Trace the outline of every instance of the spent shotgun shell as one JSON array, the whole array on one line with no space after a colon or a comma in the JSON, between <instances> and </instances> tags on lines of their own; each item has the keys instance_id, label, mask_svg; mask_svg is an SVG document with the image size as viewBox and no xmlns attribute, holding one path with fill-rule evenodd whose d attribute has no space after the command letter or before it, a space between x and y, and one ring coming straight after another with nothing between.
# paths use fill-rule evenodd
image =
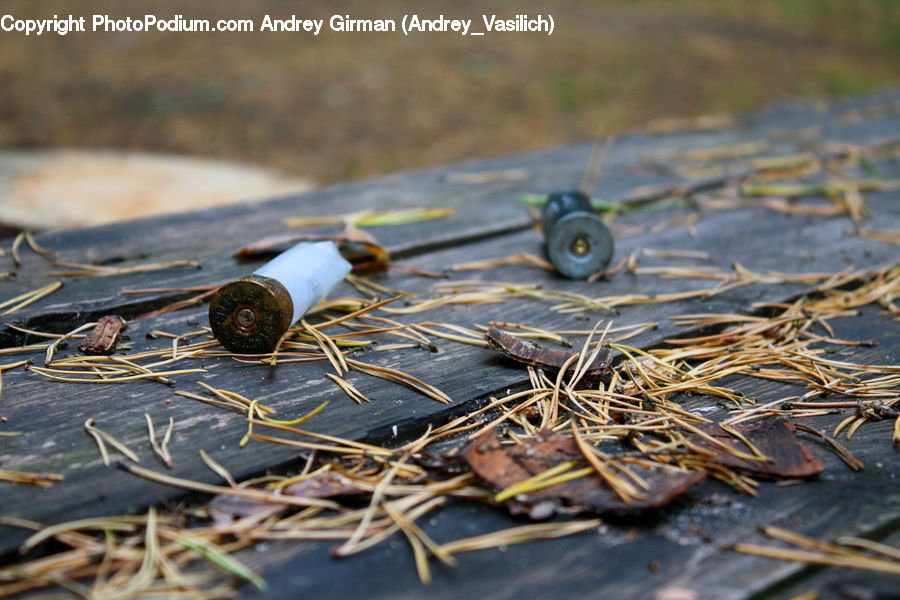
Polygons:
<instances>
[{"instance_id":1,"label":"spent shotgun shell","mask_svg":"<svg viewBox=\"0 0 900 600\"><path fill-rule=\"evenodd\" d=\"M351 266L340 254L332 241L313 243L301 243L284 252L248 276L225 284L213 296L210 304L209 319L213 334L225 348L234 353L249 354L261 354L271 352L291 325L299 319L350 272Z\"/></svg>"},{"instance_id":2,"label":"spent shotgun shell","mask_svg":"<svg viewBox=\"0 0 900 600\"><path fill-rule=\"evenodd\" d=\"M581 191L556 192L549 196L543 211L542 226L544 233L548 258L558 272L571 279L584 279L606 267L612 258L614 245L611 233L591 205L589 197Z\"/></svg>"}]
</instances>

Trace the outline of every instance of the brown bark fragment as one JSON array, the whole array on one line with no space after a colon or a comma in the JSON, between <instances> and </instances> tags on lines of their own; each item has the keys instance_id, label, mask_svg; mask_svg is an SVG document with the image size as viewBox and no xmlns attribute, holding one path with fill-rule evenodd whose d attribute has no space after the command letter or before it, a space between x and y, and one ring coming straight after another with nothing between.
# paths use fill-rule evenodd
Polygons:
<instances>
[{"instance_id":1,"label":"brown bark fragment","mask_svg":"<svg viewBox=\"0 0 900 600\"><path fill-rule=\"evenodd\" d=\"M352 479L340 474L326 471L287 486L283 492L289 495L310 498L330 498L336 496L356 495L366 492L354 484Z\"/></svg>"},{"instance_id":2,"label":"brown bark fragment","mask_svg":"<svg viewBox=\"0 0 900 600\"><path fill-rule=\"evenodd\" d=\"M79 350L88 355L99 355L110 354L115 350L115 346L119 335L126 327L125 321L121 318L117 316L105 316L100 318L97 324L91 332L86 335L83 343L79 346Z\"/></svg>"},{"instance_id":3,"label":"brown bark fragment","mask_svg":"<svg viewBox=\"0 0 900 600\"><path fill-rule=\"evenodd\" d=\"M814 476L822 472L824 466L820 460L813 458L807 446L801 443L797 437L793 423L782 417L770 417L731 427L743 436L772 462L756 461L740 458L717 446L701 436L695 434L687 433L693 443L714 454L717 463L753 477L771 480L806 478ZM752 454L752 450L742 441L713 422L697 426L716 440L744 453Z\"/></svg>"},{"instance_id":4,"label":"brown bark fragment","mask_svg":"<svg viewBox=\"0 0 900 600\"><path fill-rule=\"evenodd\" d=\"M558 373L565 363L577 353L568 350L553 348L540 348L519 339L491 325L485 337L490 347L507 357L518 362L552 373ZM610 362L610 353L608 348L601 351L585 373L585 379L597 379L607 372ZM570 374L574 371L575 363L574 361L566 372Z\"/></svg>"},{"instance_id":5,"label":"brown bark fragment","mask_svg":"<svg viewBox=\"0 0 900 600\"><path fill-rule=\"evenodd\" d=\"M506 505L515 512L523 507L533 518L550 516L547 512L547 502L564 503L585 511L604 512L629 512L665 506L704 478L704 473L667 468L651 469L631 464L621 464L649 484L649 489L645 490L645 498L633 500L627 504L598 474L591 475L518 496ZM588 466L574 440L544 429L521 444L513 446L503 446L495 430L491 430L480 436L464 455L464 459L478 476L499 489L504 489L566 461L575 460L579 462L575 469Z\"/></svg>"}]
</instances>

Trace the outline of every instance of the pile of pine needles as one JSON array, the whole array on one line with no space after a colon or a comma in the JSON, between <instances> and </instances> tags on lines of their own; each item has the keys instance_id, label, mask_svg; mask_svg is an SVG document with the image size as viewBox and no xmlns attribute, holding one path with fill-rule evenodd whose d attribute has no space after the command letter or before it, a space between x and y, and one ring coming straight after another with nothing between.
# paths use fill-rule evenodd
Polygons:
<instances>
[{"instance_id":1,"label":"pile of pine needles","mask_svg":"<svg viewBox=\"0 0 900 600\"><path fill-rule=\"evenodd\" d=\"M431 580L430 558L452 566L458 553L598 529L598 518L541 523L439 544L416 523L448 503L463 501L501 504L584 477L599 476L626 505L642 498L648 486L633 467L703 472L753 496L758 482L749 476L712 461L710 453L683 432L696 432L708 419L682 405L687 398L713 398L730 412L724 427L777 415L800 419L840 411L852 412L835 432L853 436L867 421L895 418L893 443L900 444L900 418L897 414L900 367L835 360L828 347L864 343L836 338L829 321L854 314L862 306L876 302L896 316L900 266L878 271L850 289L851 273L817 276L817 290L791 303L767 305L755 315L702 314L677 317L684 326L712 328L717 333L670 339L664 347L643 351L622 342L649 324L620 328L602 319L589 331L555 331L524 324L493 323L512 335L573 345L570 336L588 334L565 368L554 374L527 367L529 388L493 398L487 404L392 449L297 428L312 413L292 422L273 419L274 410L236 393L202 384L197 393L179 390L175 393L237 413L248 422L244 440L292 446L307 452L308 460L299 472L237 482L225 467L206 455L203 460L225 483L215 486L179 478L135 464L132 450L90 422L85 425L109 465L108 444L134 462L118 464L137 476L168 485L216 495L208 506L164 515L151 508L145 515L85 520L49 527L12 518L3 523L37 530L23 546L25 552L52 538L70 549L0 569L0 596L57 584L81 595L188 594L211 598L229 595L236 580L264 586L261 578L231 555L238 550L265 540L334 540L336 557L362 552L400 532L409 542L421 581ZM402 347L432 345L434 338L482 346L488 323L469 326L429 322L404 324L388 316L391 302L340 299L321 307L315 326L303 319L270 355L232 358L266 364L316 360L328 363L335 385L357 403L370 401L342 377L352 369L407 386L441 403L451 399L438 388L402 372L353 359L347 354L388 335ZM181 335L154 332L172 343L156 351L105 357L55 358L60 341L77 337L88 325L26 350L44 353L44 367L29 366L36 375L56 380L124 383L144 379L168 383L173 375L200 369L176 368L176 363L225 354L203 329ZM574 439L587 467L576 469L566 462L506 489L492 489L471 472L435 467L427 458L436 455L449 459L486 432L499 432L503 446L514 447L547 430ZM805 392L758 406L723 381L736 375L797 383ZM610 348L620 357L604 382L585 382L583 373L601 349ZM161 438L147 417L149 442L167 465L173 458L166 447L172 424ZM721 443L725 452L767 460L747 439L742 449ZM846 552L836 550L821 560L849 561ZM755 546L738 546L738 551L764 552ZM841 448L843 458L853 467L853 456ZM631 452L608 451L630 445ZM332 314L339 305L346 314Z\"/></svg>"},{"instance_id":2,"label":"pile of pine needles","mask_svg":"<svg viewBox=\"0 0 900 600\"><path fill-rule=\"evenodd\" d=\"M18 329L47 341L0 352L41 356L0 366L0 372L18 367L52 381L89 384L125 384L147 380L173 386L178 375L203 374L202 359L223 358L273 367L294 362L322 362L334 387L356 404L373 401L346 378L351 370L401 385L444 405L453 399L437 386L400 370L360 360L355 351L366 348L382 352L415 348L434 350L438 340L486 348L485 333L492 326L520 339L577 348L557 373L523 366L529 383L396 447L378 446L297 427L327 407L323 405L295 420L276 420L273 408L229 390L200 383L198 390L173 393L234 413L248 425L240 446L251 442L286 445L306 453L307 460L293 472L236 481L226 467L201 451L203 461L223 482L215 485L189 480L139 465L138 453L90 419L83 426L96 443L103 463L168 486L213 495L209 504L178 510L148 509L145 514L80 520L51 526L16 518L0 518L1 524L35 531L20 549L33 554L54 542L67 548L0 568L0 597L56 585L83 597L126 597L151 594L213 598L232 596L240 581L264 590L265 580L235 557L241 549L272 540L332 540L334 556L352 556L401 533L409 543L421 581L431 581L431 559L453 566L459 553L598 530L602 522L594 515L526 525L439 544L417 523L449 503L474 502L512 507L524 499L588 477L598 477L625 506L641 503L651 486L639 473L658 470L697 473L723 481L745 494L756 495L755 478L714 459L717 452L760 463L771 460L735 427L771 417L789 417L801 429L825 439L851 469L862 466L837 440L801 425L802 419L838 413L847 415L831 433L851 439L869 422L893 419L891 443L900 447L900 367L836 360L833 348L867 344L837 337L831 323L875 302L897 318L900 266L875 272L805 273L755 272L736 262L731 268L642 266L641 258L709 258L701 252L644 249L599 275L608 278L626 270L634 275L707 281L712 284L679 293L594 296L518 283L477 279L437 283L434 296L426 299L353 275L347 279L364 297L326 300L287 332L272 354L241 357L224 352L205 327L187 333L151 332L165 346L129 355L127 346L111 356L58 356L60 348L96 324L89 322L64 335ZM649 162L664 161L666 169L700 182L696 185L633 191L630 197L605 207L609 223L632 207L687 196L703 212L753 206L794 214L824 216L849 215L858 235L898 245L897 231L861 227L868 210L863 192L896 189L898 182L856 178L847 171L897 151L893 146L842 146L769 158L770 140L753 140L739 144L646 157ZM664 346L645 351L624 342L656 326L654 322L618 326L604 319L588 330L550 329L529 322L447 323L408 317L450 305L504 303L516 298L545 303L556 313L616 312L617 307L712 297L743 286L802 283L814 289L794 302L756 306L753 314L700 314L675 317L679 324L709 333L672 338ZM573 441L577 455L499 490L462 465L462 450L487 435L497 435L502 448L515 450L541 434ZM763 532L797 549L738 544L734 550L775 558L899 573L897 549L854 537L826 543L769 526ZM184 261L119 268L61 262L25 232L9 249L17 267L23 243L60 270L58 277L101 276L198 265ZM446 217L451 212L432 209L290 220L291 227L335 222L371 226ZM801 393L759 404L732 386L738 375L795 384ZM453 267L458 272L515 265L549 268L545 259L527 252ZM703 432L708 420L695 406L714 401L729 413L720 425L736 442L728 445ZM177 458L168 447L175 421L160 433L146 414L148 442L163 464L171 468ZM62 279L0 303L9 315L61 289ZM44 487L62 479L61 475L2 470L0 480ZM618 358L602 382L585 378L587 366L607 347ZM700 213L657 224L657 229L684 224L690 233ZM587 183L595 183L611 138L601 150ZM783 181L824 172L833 176L817 183ZM556 512L577 512L560 502Z\"/></svg>"}]
</instances>

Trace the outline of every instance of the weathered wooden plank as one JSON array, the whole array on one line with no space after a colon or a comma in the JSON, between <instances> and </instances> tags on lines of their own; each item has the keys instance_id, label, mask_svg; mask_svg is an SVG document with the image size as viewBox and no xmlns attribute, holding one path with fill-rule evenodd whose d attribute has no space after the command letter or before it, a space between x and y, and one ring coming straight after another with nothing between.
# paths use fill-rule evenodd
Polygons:
<instances>
[{"instance_id":1,"label":"weathered wooden plank","mask_svg":"<svg viewBox=\"0 0 900 600\"><path fill-rule=\"evenodd\" d=\"M860 571L842 568L818 568L810 566L802 576L786 582L779 589L770 591L770 597L780 600L786 600L797 597L804 593L818 592L817 600L840 600L851 598L870 599L874 600L895 597L900 586L897 576L883 573L868 571ZM880 543L900 549L900 531L894 528L895 533L882 537L885 531L874 531L870 538Z\"/></svg>"},{"instance_id":2,"label":"weathered wooden plank","mask_svg":"<svg viewBox=\"0 0 900 600\"><path fill-rule=\"evenodd\" d=\"M246 272L248 266L235 263L229 256L236 248L265 236L284 232L283 218L354 212L362 207L379 209L421 206L453 206L458 213L450 219L376 230L383 243L401 257L465 240L524 227L529 222L523 209L511 200L519 192L541 193L578 186L590 154L590 143L572 147L391 176L319 190L303 195L74 231L50 232L37 237L39 242L70 262L122 265L185 259L201 262L202 270L174 269L127 278L128 287L143 288L183 287L219 283ZM640 185L690 182L655 165L656 158L684 148L712 147L763 140L767 154L791 154L825 141L867 144L898 134L900 118L889 111L864 120L842 121L842 115L895 101L900 92L889 92L882 95L836 102L824 107L814 103L789 104L743 118L744 128L709 132L678 132L664 135L630 134L618 139L606 159L604 174L597 195L605 201L619 201ZM47 299L14 315L13 322L63 331L73 323L71 315L98 316L114 307L127 317L140 314L149 308L187 296L183 294L119 296L123 278L116 277L102 285L90 280L69 280L64 288ZM23 264L14 280L0 282L0 292L7 298L52 282L40 258L23 249ZM524 169L526 179L482 184L454 183L449 174ZM3 331L0 341L4 346L16 342ZM810 138L808 128L820 125L820 130Z\"/></svg>"},{"instance_id":3,"label":"weathered wooden plank","mask_svg":"<svg viewBox=\"0 0 900 600\"><path fill-rule=\"evenodd\" d=\"M46 522L139 508L157 500L177 498L179 493L102 467L92 442L82 429L83 420L95 416L98 424L140 451L145 463L155 464L147 446L142 412L150 412L158 426L174 415L178 423L174 443L177 475L213 481L194 453L202 447L241 477L290 462L297 454L290 449L252 444L242 451L235 447L245 427L240 417L178 397L159 384L148 383L106 387L69 384L50 385L33 374L15 371L4 373L4 392L0 414L8 418L5 428L26 432L18 438L0 438L5 468L66 472L68 480L50 491L5 485L0 502L1 514L31 517ZM440 386L458 401L453 407L439 405L408 390L356 375L350 379L376 400L371 406L357 407L341 396L323 376L325 364L282 365L275 369L241 365L220 359L205 359L203 381L262 399L285 415L302 414L327 398L333 405L308 425L317 431L378 442L389 438L396 424L401 438L415 436L429 422L439 422L466 408L463 403L522 382L522 371L479 349L440 342L441 352L408 351L389 355L366 353L364 359L401 368ZM629 237L618 242L619 258L643 247L706 250L713 255L712 265L726 267L735 260L756 271L771 268L789 272L837 271L849 266L874 268L897 261L896 247L848 234L849 220L791 216L754 209L709 214L697 223L698 238L689 237L683 227ZM250 269L231 260L228 255L251 224L252 238L279 230L271 215L285 215L295 200L275 201L273 212L236 208L161 221L157 250L142 237L136 248L152 248L147 259L202 258L204 271L84 280L66 286L69 294L85 294L86 302L43 304L23 313L24 322L75 323L128 306L116 293L121 286L197 285L212 271L227 279ZM513 199L514 190L554 189L563 178L560 173L580 173L588 147L508 160L510 164L533 164L536 177L528 183L481 187L457 202L468 222L455 233L445 234L445 244L457 243L493 222L509 223L525 214ZM780 300L807 288L798 285L754 286L713 298L624 308L616 319L617 325L648 321L660 322L660 328L633 341L638 345L654 345L678 331L666 317L690 312L745 311L751 302ZM622 275L605 284L573 283L525 266L472 274L477 278L539 283L549 287L599 295L682 291L705 286L708 282ZM442 205L418 189L415 178L439 178L435 171L408 177L385 178L368 193L366 183L327 191L312 204L319 214L337 212L369 202L393 206ZM593 313L588 322L551 312L540 303L521 301L498 305L452 308L405 317L405 321L444 320L467 325L501 319L549 327L585 328L604 313ZM540 249L540 236L528 231L436 251L432 249L446 224L434 222L422 255L409 259L413 265L433 269L464 261ZM47 235L40 240L47 246L67 249L67 260L104 259L125 247L136 233L125 226ZM204 308L132 323L133 350L164 347L165 341L143 339L145 332L157 328L182 334L205 322ZM897 192L870 195L879 227L898 227ZM392 272L379 280L387 285L427 294L432 282ZM762 132L755 130L736 133L692 135L681 139L692 144L752 139ZM685 213L685 208L634 217L649 225ZM413 236L409 227L384 234L398 249ZM625 174L642 151L628 145L619 167ZM1 532L0 553L14 548L22 534ZM885 130L852 130L861 140L885 136ZM179 377L178 389L197 391L193 376ZM663 146L658 139L636 137L647 151ZM623 189L648 178L638 172ZM356 188L371 195L346 200ZM546 156L558 156L558 172L552 159L543 172ZM14 286L34 287L24 276ZM572 152L581 157L573 166ZM888 164L881 176L891 176Z\"/></svg>"},{"instance_id":4,"label":"weathered wooden plank","mask_svg":"<svg viewBox=\"0 0 900 600\"><path fill-rule=\"evenodd\" d=\"M84 503L102 494L104 511L115 512L174 492L102 469L92 441L81 429L88 417L142 453L152 465L142 413L149 412L159 424L174 416L178 423L173 448L186 447L189 453L178 457L175 475L213 480L194 453L202 447L242 477L289 460L296 454L288 448L261 447L255 443L240 451L235 444L245 431L242 418L171 394L171 390L158 383L136 383L107 388L96 385L50 384L33 374L16 371L4 373L5 392L7 427L26 432L22 437L4 439L6 468L66 473L66 494L54 502L39 501L54 493L15 486L1 501L4 512L48 522L97 511ZM712 214L698 223L696 240L675 229L621 240L620 251L623 255L644 247L712 250L714 265L726 266L737 259L750 269L760 270L781 260L782 270L837 272L851 265L875 268L896 259L894 246L844 234L845 219L798 218L767 211L747 210ZM415 435L429 422L440 422L464 407L440 405L409 390L356 374L349 380L377 401L367 406L354 406L324 377L325 363L282 365L276 368L243 365L222 359L207 359L199 363L208 370L201 380L261 400L287 415L302 414L328 399L333 405L309 424L316 430L355 439L385 440L395 425L401 435ZM521 383L524 373L485 350L439 341L441 351L435 355L423 350L364 354L360 358L399 368L439 386L460 404ZM652 346L679 332L668 316L698 312L737 312L749 310L749 302L780 300L807 288L794 284L753 286L711 298L625 307L616 318L617 325L654 321L660 326L632 343ZM592 323L552 312L542 303L519 301L500 304L453 307L406 317L406 321L443 320L466 325L500 319L547 327L586 328ZM479 274L490 279L503 276L510 281L542 282L545 286L597 294L674 292L712 286L708 282L622 275L607 283L573 283L537 269L511 269L507 272ZM427 268L508 252L508 246L540 245L537 234L524 233L418 257L412 263ZM165 340L145 340L143 335L154 328L183 334L205 321L202 308L131 324L134 351L166 346ZM888 196L872 205L885 223L900 223L897 203ZM404 275L388 275L383 284L420 291L432 283ZM178 388L197 392L196 376L178 377ZM785 239L784 245L771 244L772 239ZM608 316L597 312L591 319Z\"/></svg>"},{"instance_id":5,"label":"weathered wooden plank","mask_svg":"<svg viewBox=\"0 0 900 600\"><path fill-rule=\"evenodd\" d=\"M693 591L697 598L745 599L771 596L784 586L797 593L829 584L867 585L869 589L896 589L896 578L864 576L843 570L823 574L801 563L777 561L736 553L727 548L738 542L776 543L756 532L759 526L774 525L828 540L844 535L894 535L900 530L900 489L895 482L900 475L890 443L892 422L868 423L849 441L841 441L865 463L865 471L853 473L831 452L808 436L803 439L825 463L825 472L815 481L785 487L763 482L758 499L741 495L716 482L706 482L668 508L639 518L609 520L599 531L563 539L459 555L460 566L450 570L434 562L435 583L427 588L418 582L409 549L401 538L353 557L337 560L328 557L328 544L270 544L240 553L241 558L260 569L270 582L272 597L286 597L294 593L316 593L328 597L342 597L363 590L371 598L448 598L473 595L481 597L556 596L579 598L609 597L652 598L663 589L677 587ZM455 504L420 523L439 543L521 524L501 510ZM882 343L877 348L859 348L841 358L862 363L875 363L900 352L900 336L883 334L891 319L870 306L862 317L834 320L838 335L855 339L877 339ZM742 377L732 382L736 389L752 390L763 403L796 394L798 387ZM681 399L685 407L716 418L724 413L708 398ZM844 415L802 420L820 431L830 432Z\"/></svg>"},{"instance_id":6,"label":"weathered wooden plank","mask_svg":"<svg viewBox=\"0 0 900 600\"><path fill-rule=\"evenodd\" d=\"M417 582L409 552L402 539L340 561L328 558L328 544L264 544L240 557L264 570L271 585L270 596L281 597L304 592L339 597L360 592L374 598L458 597L460 593L507 597L523 594L564 594L574 597L596 597L599 593L628 597L650 597L661 588L679 585L698 591L698 597L743 598L766 593L786 578L802 575L806 568L790 563L777 563L722 551L719 545L756 539L755 526L774 523L821 536L856 533L872 528L897 527L900 499L892 482L896 472L874 468L872 463L889 450L889 428L878 424L861 431L849 446L867 462L867 471L852 475L829 451L815 450L827 463L826 473L819 482L785 488L764 484L760 500L735 495L716 483L692 492L690 498L650 519L611 522L600 532L563 540L462 555L459 568L447 570L436 564L436 583L427 589ZM423 525L436 540L445 541L518 524L501 511L469 506L453 506L423 521ZM765 401L795 393L790 386L766 384ZM886 324L869 311L867 332L858 330L858 320L851 325L855 333L872 333ZM849 360L876 361L883 349L852 356ZM818 422L832 426L840 416ZM650 562L658 561L658 571L651 571ZM896 338L887 352L896 352Z\"/></svg>"},{"instance_id":7,"label":"weathered wooden plank","mask_svg":"<svg viewBox=\"0 0 900 600\"><path fill-rule=\"evenodd\" d=\"M701 264L726 268L737 260L750 269L761 272L774 265L793 272L836 272L851 266L875 268L897 259L896 247L846 233L848 220L785 215L768 211L750 209L709 214L697 223L698 236L692 239L681 227L621 239L616 256L623 257L642 248L706 250L713 259ZM75 401L62 405L49 401L61 392L56 387L27 373L6 373L6 397L23 398L7 414L10 428L37 431L28 415L43 414L43 437L48 430L67 431L66 440L75 441L92 457L91 441L80 432L81 423L92 415L114 427L114 433L135 440L141 439L140 414L146 407L124 403L105 411L91 398L99 392L96 386L61 385ZM522 374L485 352L441 343L444 352L409 366L409 353L385 358L386 364L409 370L413 375L434 380L452 396L464 401L519 382ZM203 380L253 397L262 396L277 409L290 411L297 397L305 398L301 411L334 394L333 386L322 378L322 365L284 365L268 375L265 387L242 376L255 368L220 360L205 362L210 371ZM664 319L670 315L694 312L731 312L747 310L750 302L778 300L806 289L802 284L780 286L753 286L708 299L626 307L615 320L620 325L651 321L660 323L660 329L643 335L633 343L656 344L678 330ZM368 409L344 407L332 417L320 416L323 431L353 437L368 437L446 410L408 391L379 383L371 387L353 378L376 397L396 397L398 404ZM714 285L703 281L622 275L607 283L576 283L531 267L512 267L456 276L532 283L594 295L680 292ZM548 327L585 328L585 322L548 311L545 304L524 301L492 305L449 308L410 317L406 320L446 320L465 325L499 319ZM455 249L433 252L411 260L415 266L435 270L474 258L488 258L523 251L540 252L540 237L532 232L524 232ZM202 309L131 324L134 351L162 347L166 342L144 340L143 335L154 328L181 333L197 328L186 325L191 321L206 323ZM52 471L56 462L37 458L27 449L34 441L25 435L11 446L6 459L10 467ZM872 195L872 208L884 227L897 226L900 211L894 193ZM387 286L427 293L432 281L393 273L379 279ZM120 388L134 398L169 398L167 390L152 382ZM210 418L236 436L241 424L214 411ZM473 383L460 365L471 365L473 360L483 378ZM664 220L679 212L666 211L646 215L648 219ZM373 412L365 417L366 429L354 424L361 409ZM197 418L193 408L176 414L179 420ZM247 463L258 470L269 464L264 459ZM184 377L179 387L192 389L192 378ZM645 263L672 264L672 260L641 261ZM129 420L137 424L137 429L124 427ZM339 294L353 293L346 287ZM22 453L32 460L21 461ZM24 497L24 505L34 504ZM411 413L408 402L416 406Z\"/></svg>"}]
</instances>

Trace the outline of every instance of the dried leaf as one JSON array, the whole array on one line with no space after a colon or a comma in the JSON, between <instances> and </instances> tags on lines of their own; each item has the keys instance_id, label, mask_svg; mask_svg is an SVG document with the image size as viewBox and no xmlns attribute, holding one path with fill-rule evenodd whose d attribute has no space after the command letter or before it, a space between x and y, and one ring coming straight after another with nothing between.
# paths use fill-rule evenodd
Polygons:
<instances>
[{"instance_id":1,"label":"dried leaf","mask_svg":"<svg viewBox=\"0 0 900 600\"><path fill-rule=\"evenodd\" d=\"M343 475L329 471L325 471L289 485L284 489L284 493L299 497L314 498L327 498L365 493L366 491L356 486L351 479Z\"/></svg>"},{"instance_id":2,"label":"dried leaf","mask_svg":"<svg viewBox=\"0 0 900 600\"><path fill-rule=\"evenodd\" d=\"M490 347L511 359L523 364L542 369L549 373L557 373L576 353L568 350L552 348L540 348L502 331L495 326L491 326L485 336ZM590 366L582 366L585 378L589 380L597 379L607 372L610 364L610 352L608 348L598 354ZM571 374L575 370L572 366L567 372Z\"/></svg>"},{"instance_id":3,"label":"dried leaf","mask_svg":"<svg viewBox=\"0 0 900 600\"><path fill-rule=\"evenodd\" d=\"M336 244L342 256L353 265L353 273L362 273L386 270L389 266L390 254L369 235L354 227L349 232L350 236L340 235L302 234L269 236L239 249L233 256L239 259L256 259L274 256L300 242L332 241Z\"/></svg>"},{"instance_id":4,"label":"dried leaf","mask_svg":"<svg viewBox=\"0 0 900 600\"><path fill-rule=\"evenodd\" d=\"M812 477L822 472L823 466L821 461L812 457L808 448L797 439L794 424L782 417L771 417L732 426L771 461L754 461L738 457L714 444L702 436L691 433L685 433L696 445L715 455L714 461L722 465L751 476L767 479L792 479ZM735 450L746 453L749 449L745 443L714 422L696 426L720 443L733 447Z\"/></svg>"},{"instance_id":5,"label":"dried leaf","mask_svg":"<svg viewBox=\"0 0 900 600\"><path fill-rule=\"evenodd\" d=\"M522 505L532 518L549 517L552 513L552 505L565 502L583 510L602 512L627 512L664 506L704 478L704 473L665 468L651 469L631 464L623 465L622 469L626 468L646 482L645 498L632 499L628 504L596 473L532 492L517 495L514 501L506 504L513 511L518 511ZM494 428L480 436L464 455L464 459L477 475L498 488L507 488L566 462L576 462L575 470L588 466L573 439L559 435L548 429L541 430L521 444L512 446L503 446Z\"/></svg>"}]
</instances>

